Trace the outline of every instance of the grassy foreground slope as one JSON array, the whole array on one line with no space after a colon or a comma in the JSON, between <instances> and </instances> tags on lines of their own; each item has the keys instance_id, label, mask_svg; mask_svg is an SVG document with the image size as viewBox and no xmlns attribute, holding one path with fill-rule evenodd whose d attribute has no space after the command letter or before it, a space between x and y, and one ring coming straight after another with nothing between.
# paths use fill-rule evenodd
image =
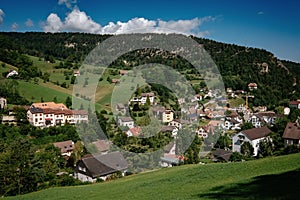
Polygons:
<instances>
[{"instance_id":1,"label":"grassy foreground slope","mask_svg":"<svg viewBox=\"0 0 300 200\"><path fill-rule=\"evenodd\" d=\"M124 200L129 199L297 199L300 194L298 187L300 175L300 154L292 154L292 155L269 158L245 162L237 163L197 165L188 165L154 171L126 177L115 181L83 186L53 188L42 191L32 193L22 196L12 197L8 199L20 199L24 200L39 199L120 199Z\"/></svg>"}]
</instances>

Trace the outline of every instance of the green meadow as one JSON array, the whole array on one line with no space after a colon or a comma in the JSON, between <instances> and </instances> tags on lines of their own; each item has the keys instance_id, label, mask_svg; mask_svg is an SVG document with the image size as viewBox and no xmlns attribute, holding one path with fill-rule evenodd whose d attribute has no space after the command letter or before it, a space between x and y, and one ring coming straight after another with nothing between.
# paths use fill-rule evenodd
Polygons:
<instances>
[{"instance_id":1,"label":"green meadow","mask_svg":"<svg viewBox=\"0 0 300 200\"><path fill-rule=\"evenodd\" d=\"M298 199L300 192L298 188L300 175L300 153L285 156L273 157L244 162L232 163L216 163L201 165L187 165L170 168L161 169L154 171L132 175L113 181L81 186L52 188L20 196L7 198L12 199L28 200L35 199L51 200L58 199L120 199L124 200L139 199L232 199Z\"/></svg>"}]
</instances>

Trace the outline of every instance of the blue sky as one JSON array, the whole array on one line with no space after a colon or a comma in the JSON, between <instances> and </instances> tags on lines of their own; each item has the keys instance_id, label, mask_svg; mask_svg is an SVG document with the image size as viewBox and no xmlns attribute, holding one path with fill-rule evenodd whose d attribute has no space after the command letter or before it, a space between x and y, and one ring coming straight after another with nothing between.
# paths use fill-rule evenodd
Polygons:
<instances>
[{"instance_id":1,"label":"blue sky","mask_svg":"<svg viewBox=\"0 0 300 200\"><path fill-rule=\"evenodd\" d=\"M135 0L129 1L113 0L109 1L81 0L0 0L0 31L43 31L50 32L69 31L99 33L112 33L116 34L137 29L146 31L159 29L160 31L171 30L189 35L190 34L228 43L232 43L246 46L262 48L272 52L279 58L300 62L300 16L297 14L300 7L300 2L293 0L278 1L276 0L253 0L249 1L227 0L210 0L204 1L198 0L177 0L169 1L155 0L149 1Z\"/></svg>"}]
</instances>

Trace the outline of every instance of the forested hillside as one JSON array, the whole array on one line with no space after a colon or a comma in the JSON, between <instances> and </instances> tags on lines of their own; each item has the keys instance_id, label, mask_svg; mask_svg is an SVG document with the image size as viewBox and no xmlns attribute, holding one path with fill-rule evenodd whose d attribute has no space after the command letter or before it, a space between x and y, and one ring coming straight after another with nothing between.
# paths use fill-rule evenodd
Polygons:
<instances>
[{"instance_id":1,"label":"forested hillside","mask_svg":"<svg viewBox=\"0 0 300 200\"><path fill-rule=\"evenodd\" d=\"M287 61L282 61L278 59L271 53L262 49L244 47L231 44L226 44L206 39L193 37L192 38L204 47L218 66L226 87L230 87L234 90L247 90L248 83L253 82L258 83L258 89L252 93L256 98L250 99L250 103L254 105L265 105L272 109L276 106L280 105L284 105L290 100L297 99L300 95L299 79L300 64ZM95 46L111 36L108 35L100 35L80 33L49 33L29 32L27 33L0 33L0 60L6 63L11 64L17 67L21 70L21 78L26 79L33 77L42 76L41 72L37 69L33 67L30 61L26 55L33 55L50 62L61 61L58 66L62 68L78 68L85 57ZM167 53L163 55L151 54L151 49L130 53L115 61L112 66L120 68L130 68L137 65L151 62L155 62L186 70L191 66L179 57ZM122 61L126 58L126 64Z\"/></svg>"}]
</instances>

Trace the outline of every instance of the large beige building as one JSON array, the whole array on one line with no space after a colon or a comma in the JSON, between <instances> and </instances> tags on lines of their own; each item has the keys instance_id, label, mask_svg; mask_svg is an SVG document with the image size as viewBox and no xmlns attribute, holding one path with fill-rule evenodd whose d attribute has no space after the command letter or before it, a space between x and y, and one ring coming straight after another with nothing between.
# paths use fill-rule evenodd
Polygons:
<instances>
[{"instance_id":1,"label":"large beige building","mask_svg":"<svg viewBox=\"0 0 300 200\"><path fill-rule=\"evenodd\" d=\"M44 103L34 103L27 112L27 116L29 123L36 127L46 127L50 126L63 125L67 123L71 124L75 124L83 122L88 122L88 113L84 110L72 110L68 109L63 103L57 104L53 102L46 102Z\"/></svg>"},{"instance_id":2,"label":"large beige building","mask_svg":"<svg viewBox=\"0 0 300 200\"><path fill-rule=\"evenodd\" d=\"M164 123L168 123L172 121L173 121L174 117L174 115L172 111L170 110L165 110L162 115L162 122Z\"/></svg>"}]
</instances>

